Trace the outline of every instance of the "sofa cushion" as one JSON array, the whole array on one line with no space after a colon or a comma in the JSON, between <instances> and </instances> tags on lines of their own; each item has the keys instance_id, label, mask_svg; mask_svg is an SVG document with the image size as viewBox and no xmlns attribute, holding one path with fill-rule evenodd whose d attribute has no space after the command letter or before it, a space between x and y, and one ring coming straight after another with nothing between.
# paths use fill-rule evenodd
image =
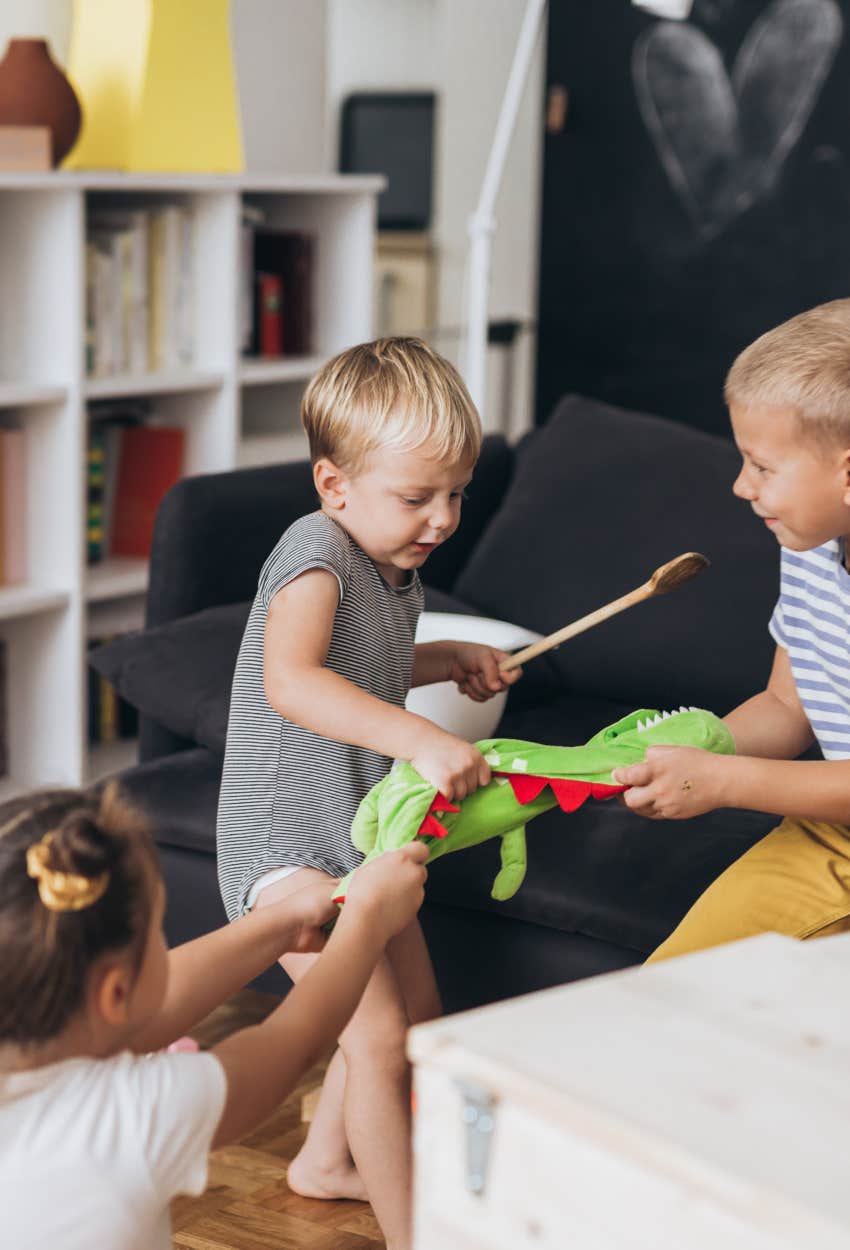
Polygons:
<instances>
[{"instance_id":1,"label":"sofa cushion","mask_svg":"<svg viewBox=\"0 0 850 1250\"><path fill-rule=\"evenodd\" d=\"M437 903L473 909L583 934L647 955L670 933L697 897L731 863L778 823L776 817L754 812L724 809L684 822L654 821L637 816L616 800L592 801L570 815L555 809L536 818L528 827L528 872L522 887L512 899L500 904L490 898L491 884L499 869L499 849L496 841L436 860L429 872L428 899ZM597 699L560 697L532 709L510 701L497 733L526 740L579 744L635 707Z\"/></svg>"},{"instance_id":2,"label":"sofa cushion","mask_svg":"<svg viewBox=\"0 0 850 1250\"><path fill-rule=\"evenodd\" d=\"M201 747L145 762L119 774L118 779L126 796L151 822L156 840L160 844L215 855L216 837L216 817L221 774L221 760L213 753Z\"/></svg>"},{"instance_id":3,"label":"sofa cushion","mask_svg":"<svg viewBox=\"0 0 850 1250\"><path fill-rule=\"evenodd\" d=\"M492 901L489 891L500 866L498 846L492 842L437 860L430 869L427 894L429 901L497 914L584 935L632 949L645 956L666 938L696 899L718 875L776 824L776 819L756 813L726 809L683 822L651 821L639 817L612 799L600 804L592 801L571 815L556 809L537 817L528 829L528 873L518 893L504 904Z\"/></svg>"},{"instance_id":4,"label":"sofa cushion","mask_svg":"<svg viewBox=\"0 0 850 1250\"><path fill-rule=\"evenodd\" d=\"M219 606L143 630L127 633L90 652L90 664L113 684L120 695L143 714L183 738L224 756L232 681L237 656L251 604L247 602ZM475 615L477 609L445 592L426 587L426 610Z\"/></svg>"},{"instance_id":5,"label":"sofa cushion","mask_svg":"<svg viewBox=\"0 0 850 1250\"><path fill-rule=\"evenodd\" d=\"M754 692L768 676L773 647L766 628L778 589L778 553L774 538L730 490L740 462L733 443L668 421L574 396L564 399L546 426L528 436L518 449L512 483L501 506L455 585L455 592L485 612L547 634L645 583L656 567L686 550L702 551L713 566L693 582L667 596L638 605L579 636L528 667L529 675L539 663L563 691L590 692L636 705L703 705L722 712Z\"/></svg>"},{"instance_id":6,"label":"sofa cushion","mask_svg":"<svg viewBox=\"0 0 850 1250\"><path fill-rule=\"evenodd\" d=\"M113 684L120 695L144 714L177 734L223 755L233 672L251 603L236 603L208 609L162 625L124 635L92 651L88 657L93 667Z\"/></svg>"}]
</instances>

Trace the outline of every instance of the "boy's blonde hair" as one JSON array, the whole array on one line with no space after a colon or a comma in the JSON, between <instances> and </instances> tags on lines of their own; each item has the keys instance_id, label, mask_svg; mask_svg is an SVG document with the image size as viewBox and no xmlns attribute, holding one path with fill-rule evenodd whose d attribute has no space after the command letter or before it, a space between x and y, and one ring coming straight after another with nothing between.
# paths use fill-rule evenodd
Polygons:
<instances>
[{"instance_id":1,"label":"boy's blonde hair","mask_svg":"<svg viewBox=\"0 0 850 1250\"><path fill-rule=\"evenodd\" d=\"M792 408L802 431L824 442L840 441L850 447L850 299L841 299L817 306L792 318L758 338L738 356L728 374L724 392L727 405Z\"/></svg>"},{"instance_id":2,"label":"boy's blonde hair","mask_svg":"<svg viewBox=\"0 0 850 1250\"><path fill-rule=\"evenodd\" d=\"M327 362L310 382L301 404L301 420L309 440L311 461L326 457L348 472L359 472L369 454L380 447L409 452L426 447L433 458L451 463L475 462L480 452L482 434L480 418L458 370L423 341L414 337L389 337L351 347Z\"/></svg>"}]
</instances>

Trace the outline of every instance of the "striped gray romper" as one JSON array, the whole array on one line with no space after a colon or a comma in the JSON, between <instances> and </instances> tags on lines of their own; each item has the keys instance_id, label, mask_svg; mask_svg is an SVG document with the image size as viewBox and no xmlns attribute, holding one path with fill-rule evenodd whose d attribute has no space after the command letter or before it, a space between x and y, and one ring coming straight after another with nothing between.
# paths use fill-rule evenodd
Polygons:
<instances>
[{"instance_id":1,"label":"striped gray romper","mask_svg":"<svg viewBox=\"0 0 850 1250\"><path fill-rule=\"evenodd\" d=\"M415 628L423 605L423 589L417 572L402 589L389 586L372 561L339 524L319 510L299 519L285 532L264 565L239 652L233 682L217 826L219 884L229 919L242 915L251 885L262 875L278 867L309 865L338 878L357 866L363 858L350 841L350 825L361 799L390 769L392 760L373 751L322 737L282 717L266 700L263 675L264 633L268 608L277 591L309 569L322 568L336 575L340 596L325 666L393 706L403 707L412 679Z\"/></svg>"}]
</instances>

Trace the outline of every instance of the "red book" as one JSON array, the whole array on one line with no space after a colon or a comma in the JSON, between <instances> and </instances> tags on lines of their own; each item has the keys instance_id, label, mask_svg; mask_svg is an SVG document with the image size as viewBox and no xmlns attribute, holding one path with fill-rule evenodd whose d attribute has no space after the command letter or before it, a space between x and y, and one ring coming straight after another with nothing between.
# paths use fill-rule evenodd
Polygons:
<instances>
[{"instance_id":1,"label":"red book","mask_svg":"<svg viewBox=\"0 0 850 1250\"><path fill-rule=\"evenodd\" d=\"M280 357L283 352L283 289L281 275L272 273L258 272L257 277L258 291L259 353L261 357Z\"/></svg>"},{"instance_id":2,"label":"red book","mask_svg":"<svg viewBox=\"0 0 850 1250\"><path fill-rule=\"evenodd\" d=\"M112 555L148 557L150 553L155 515L163 496L182 475L185 437L184 429L142 425L121 429L116 483L113 507L110 551Z\"/></svg>"}]
</instances>

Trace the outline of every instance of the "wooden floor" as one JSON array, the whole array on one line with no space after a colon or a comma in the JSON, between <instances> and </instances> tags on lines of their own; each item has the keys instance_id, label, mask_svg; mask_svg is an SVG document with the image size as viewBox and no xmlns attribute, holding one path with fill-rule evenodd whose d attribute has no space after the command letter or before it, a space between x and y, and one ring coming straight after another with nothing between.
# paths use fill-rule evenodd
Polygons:
<instances>
[{"instance_id":1,"label":"wooden floor","mask_svg":"<svg viewBox=\"0 0 850 1250\"><path fill-rule=\"evenodd\" d=\"M310 1071L284 1105L265 1125L242 1141L213 1152L211 1156L208 1189L200 1198L178 1198L172 1206L173 1246L193 1250L381 1250L384 1244L369 1205L350 1201L329 1202L306 1199L292 1193L286 1185L286 1168L304 1140L307 1126L301 1123L301 1098L321 1080L325 1063ZM244 990L205 1020L193 1034L203 1047L213 1045L231 1032L264 1018L278 1000L271 996Z\"/></svg>"}]
</instances>

